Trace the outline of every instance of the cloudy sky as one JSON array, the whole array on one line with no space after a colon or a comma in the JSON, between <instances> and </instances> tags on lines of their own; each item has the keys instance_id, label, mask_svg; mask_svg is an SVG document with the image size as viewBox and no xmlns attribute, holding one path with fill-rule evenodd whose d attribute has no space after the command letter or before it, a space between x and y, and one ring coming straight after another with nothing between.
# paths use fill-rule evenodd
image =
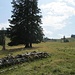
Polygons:
<instances>
[{"instance_id":1,"label":"cloudy sky","mask_svg":"<svg viewBox=\"0 0 75 75\"><path fill-rule=\"evenodd\" d=\"M43 32L44 30L45 37L54 38L61 38L65 35L66 37L70 37L72 35L70 34L75 34L75 24L74 26L75 22L75 0L38 0L38 4L40 9L41 9L42 15L43 16L42 21L43 24L41 25L43 28ZM12 13L10 12L12 11L11 2L13 0L0 0L0 30L2 27L6 27L5 28L9 26L8 19L10 19Z\"/></svg>"}]
</instances>

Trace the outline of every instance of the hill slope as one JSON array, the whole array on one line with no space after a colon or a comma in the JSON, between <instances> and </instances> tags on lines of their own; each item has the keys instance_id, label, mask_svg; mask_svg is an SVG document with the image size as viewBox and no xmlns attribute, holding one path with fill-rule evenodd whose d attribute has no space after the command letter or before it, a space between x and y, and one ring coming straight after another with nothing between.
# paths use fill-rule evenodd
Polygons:
<instances>
[{"instance_id":1,"label":"hill slope","mask_svg":"<svg viewBox=\"0 0 75 75\"><path fill-rule=\"evenodd\" d=\"M4 57L5 55L9 54L9 53L14 55L21 54L28 52L36 51L39 52L48 52L50 55L50 57L42 59L37 60L32 62L28 62L21 64L19 64L12 66L6 68L0 69L0 75L75 75L75 42L64 43L56 42L45 42L47 43L42 43L34 45L32 49L23 49L23 46L18 46L12 47L12 49L9 47L8 49L10 50L8 50L4 52L5 51L0 51L0 57ZM20 49L17 49L18 48Z\"/></svg>"}]
</instances>

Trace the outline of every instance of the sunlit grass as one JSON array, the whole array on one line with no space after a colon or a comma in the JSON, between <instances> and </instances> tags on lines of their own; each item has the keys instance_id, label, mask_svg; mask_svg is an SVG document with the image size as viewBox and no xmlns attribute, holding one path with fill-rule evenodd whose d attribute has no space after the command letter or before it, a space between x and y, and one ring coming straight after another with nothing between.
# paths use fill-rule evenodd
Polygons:
<instances>
[{"instance_id":1,"label":"sunlit grass","mask_svg":"<svg viewBox=\"0 0 75 75\"><path fill-rule=\"evenodd\" d=\"M0 71L7 69L7 70L7 71L0 74L1 75L75 75L75 42L64 43L58 42L44 42L37 44L33 44L33 48L31 49L24 49L24 46L22 45L12 47L6 46L6 49L8 50L4 51L0 50L0 58L5 56L9 54L9 53L14 55L21 54L28 52L36 51L39 52L48 52L50 55L50 57L43 59L37 60L32 62L28 62L18 65L20 64L12 66L6 68L0 69ZM8 69L12 67L16 67L16 66L18 67L12 70L9 70Z\"/></svg>"}]
</instances>

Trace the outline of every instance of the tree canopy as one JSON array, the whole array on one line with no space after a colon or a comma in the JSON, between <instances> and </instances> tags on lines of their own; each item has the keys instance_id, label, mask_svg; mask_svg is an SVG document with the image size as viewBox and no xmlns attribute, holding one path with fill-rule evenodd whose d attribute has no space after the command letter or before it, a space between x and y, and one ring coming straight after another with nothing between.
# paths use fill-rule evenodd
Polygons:
<instances>
[{"instance_id":1,"label":"tree canopy","mask_svg":"<svg viewBox=\"0 0 75 75\"><path fill-rule=\"evenodd\" d=\"M9 24L10 28L8 28L9 37L11 41L8 45L12 46L15 45L24 44L26 48L27 47L32 47L32 43L40 43L42 41L43 37L44 33L43 35L43 30L41 26L39 25L42 24L41 20L42 16L39 14L41 13L39 8L38 7L38 0L14 0L11 2L13 6L12 5L13 9L11 19L9 19L10 25Z\"/></svg>"}]
</instances>

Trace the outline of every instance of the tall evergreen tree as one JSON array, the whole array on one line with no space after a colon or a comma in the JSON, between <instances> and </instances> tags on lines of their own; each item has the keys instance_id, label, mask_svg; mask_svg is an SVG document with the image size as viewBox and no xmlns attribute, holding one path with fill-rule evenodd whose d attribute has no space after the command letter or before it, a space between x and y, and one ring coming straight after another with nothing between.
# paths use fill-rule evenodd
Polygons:
<instances>
[{"instance_id":1,"label":"tall evergreen tree","mask_svg":"<svg viewBox=\"0 0 75 75\"><path fill-rule=\"evenodd\" d=\"M41 17L43 17L39 14L41 13L39 8L38 7L38 1L36 0L13 0L12 2L13 6L13 10L12 13L13 13L11 17L13 19L9 19L9 21L11 25L9 25L10 27L10 31L9 29L10 33L9 36L11 40L12 41L8 44L11 46L20 44L24 44L26 48L31 47L32 47L32 43L40 43L42 41L43 37L43 30L41 26L39 25L43 23L41 23Z\"/></svg>"}]
</instances>

